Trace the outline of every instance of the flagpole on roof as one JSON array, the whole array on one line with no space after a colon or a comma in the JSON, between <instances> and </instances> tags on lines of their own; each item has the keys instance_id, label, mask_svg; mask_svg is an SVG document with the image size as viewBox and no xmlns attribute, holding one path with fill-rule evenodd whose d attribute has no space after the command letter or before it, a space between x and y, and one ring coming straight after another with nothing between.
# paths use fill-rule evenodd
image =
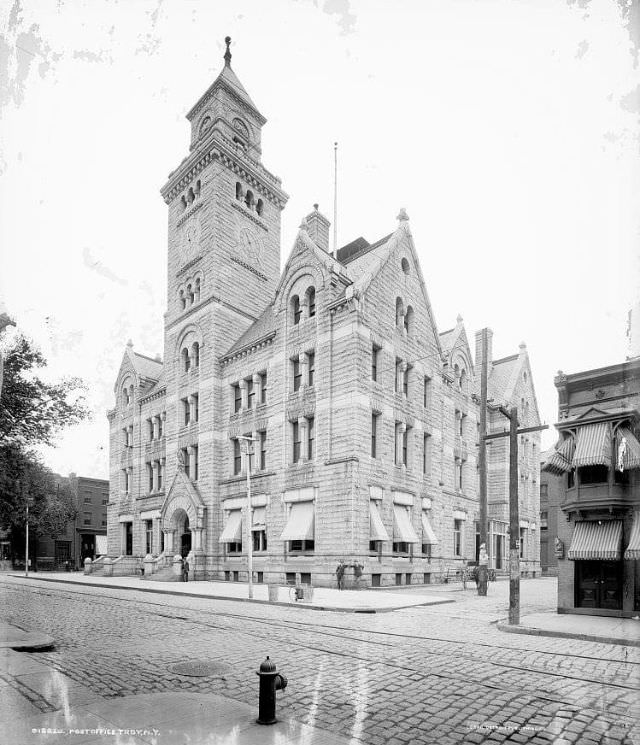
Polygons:
<instances>
[{"instance_id":1,"label":"flagpole on roof","mask_svg":"<svg viewBox=\"0 0 640 745\"><path fill-rule=\"evenodd\" d=\"M334 141L334 204L333 227L333 254L334 258L337 258L337 155L338 143Z\"/></svg>"}]
</instances>

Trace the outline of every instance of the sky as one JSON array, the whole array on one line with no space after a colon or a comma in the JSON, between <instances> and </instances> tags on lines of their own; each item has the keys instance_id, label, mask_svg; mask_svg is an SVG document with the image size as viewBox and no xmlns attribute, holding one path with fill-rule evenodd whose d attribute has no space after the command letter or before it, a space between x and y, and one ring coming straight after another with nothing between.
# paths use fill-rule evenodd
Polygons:
<instances>
[{"instance_id":1,"label":"sky","mask_svg":"<svg viewBox=\"0 0 640 745\"><path fill-rule=\"evenodd\" d=\"M484 325L494 329L494 358L516 353L522 340L527 344L542 419L555 423L558 397L552 380L559 369L569 373L622 362L627 354L626 315L639 291L640 175L638 164L640 133L639 0L128 0L0 0L0 301L49 359L48 377L79 375L87 384L93 419L62 434L57 448L44 450L45 463L58 472L108 478L108 409L114 405L113 385L128 339L139 353L162 353L166 284L167 212L158 190L188 152L189 130L185 115L222 69L225 35L232 36L232 67L268 122L263 129L263 164L280 178L290 198L283 215L281 263L285 263L301 220L316 204L333 218L333 142L338 141L338 244L363 236L372 242L395 229L399 208L406 208L439 331L451 328L461 313L470 339ZM553 429L544 433L543 447L553 444Z\"/></svg>"}]
</instances>

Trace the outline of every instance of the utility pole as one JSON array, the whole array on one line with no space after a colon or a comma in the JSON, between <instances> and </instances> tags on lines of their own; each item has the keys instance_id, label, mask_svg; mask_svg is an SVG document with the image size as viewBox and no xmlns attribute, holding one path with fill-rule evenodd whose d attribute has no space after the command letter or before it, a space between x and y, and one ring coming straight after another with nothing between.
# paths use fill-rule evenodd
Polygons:
<instances>
[{"instance_id":1,"label":"utility pole","mask_svg":"<svg viewBox=\"0 0 640 745\"><path fill-rule=\"evenodd\" d=\"M252 520L251 497L251 457L254 441L253 437L239 436L238 439L242 440L245 453L247 458L246 469L247 496L246 511L246 534L247 556L248 578L248 598L253 600L253 556L251 520Z\"/></svg>"},{"instance_id":2,"label":"utility pole","mask_svg":"<svg viewBox=\"0 0 640 745\"><path fill-rule=\"evenodd\" d=\"M529 427L518 429L518 412L517 407L513 407L509 410L503 406L498 406L499 410L510 422L509 432L494 433L484 436L485 441L508 436L510 444L509 471L509 571L510 584L509 601L509 625L518 625L520 620L520 555L518 481L518 435L547 429L548 425Z\"/></svg>"},{"instance_id":3,"label":"utility pole","mask_svg":"<svg viewBox=\"0 0 640 745\"><path fill-rule=\"evenodd\" d=\"M480 544L487 546L487 478L486 455L487 401L488 359L488 350L487 329L483 328L481 334L481 347L482 351L481 378L480 424L478 464L479 468L480 490L480 513L479 520ZM488 572L488 565L479 562L478 571L478 596L487 596Z\"/></svg>"}]
</instances>

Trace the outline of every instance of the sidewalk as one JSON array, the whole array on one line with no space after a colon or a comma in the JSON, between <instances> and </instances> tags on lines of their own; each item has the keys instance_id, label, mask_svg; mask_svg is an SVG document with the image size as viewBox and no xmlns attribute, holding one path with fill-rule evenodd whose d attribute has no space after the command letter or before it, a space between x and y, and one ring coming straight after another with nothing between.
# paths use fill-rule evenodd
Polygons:
<instances>
[{"instance_id":1,"label":"sidewalk","mask_svg":"<svg viewBox=\"0 0 640 745\"><path fill-rule=\"evenodd\" d=\"M195 694L179 692L147 694L106 699L39 661L36 657L7 648L0 648L0 738L3 742L24 745L84 745L104 743L123 745L252 745L259 743L266 745L348 745L349 740L335 734L290 720L283 720L274 725L262 726L256 723L257 714L258 680L252 681L256 690L256 707L214 694ZM0 638L12 639L13 643L27 645L32 635L8 624L0 624ZM276 694L278 698L286 695L286 691Z\"/></svg>"},{"instance_id":2,"label":"sidewalk","mask_svg":"<svg viewBox=\"0 0 640 745\"><path fill-rule=\"evenodd\" d=\"M576 639L604 643L640 647L640 620L635 620L631 618L622 618L568 614L559 614L554 612L525 615L521 617L520 625L516 626L509 625L506 620L498 622L497 629L508 633L525 634Z\"/></svg>"},{"instance_id":3,"label":"sidewalk","mask_svg":"<svg viewBox=\"0 0 640 745\"><path fill-rule=\"evenodd\" d=\"M229 600L301 607L310 609L341 612L372 613L388 612L402 608L453 603L455 599L430 594L427 590L423 593L388 593L375 590L340 590L328 588L314 588L312 601L291 601L291 587L279 586L278 591L278 601L269 601L267 584L253 584L253 600L248 599L248 587L246 583L202 581L185 583L179 582L159 582L138 577L106 577L69 573L38 573L28 577L18 574L9 574L5 576L28 581L34 580L128 590L223 600Z\"/></svg>"}]
</instances>

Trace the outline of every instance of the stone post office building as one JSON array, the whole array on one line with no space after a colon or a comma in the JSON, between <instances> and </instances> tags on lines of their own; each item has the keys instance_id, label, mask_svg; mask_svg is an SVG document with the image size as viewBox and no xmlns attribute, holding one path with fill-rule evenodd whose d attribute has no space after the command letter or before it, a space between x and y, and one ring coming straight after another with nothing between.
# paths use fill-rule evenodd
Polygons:
<instances>
[{"instance_id":1,"label":"stone post office building","mask_svg":"<svg viewBox=\"0 0 640 745\"><path fill-rule=\"evenodd\" d=\"M241 437L254 438L251 466L252 506L250 524L256 581L334 583L337 562L346 562L348 586L362 565L362 586L432 582L477 556L478 501L476 368L460 317L455 328L439 334L406 215L401 209L393 232L371 244L361 237L331 254L329 220L315 207L302 223L285 266L280 273L280 217L287 200L281 181L262 165L261 130L266 121L234 73L228 48L222 72L186 116L192 126L189 152L161 190L168 209L168 280L163 363L127 347L115 385L115 408L109 412L111 501L108 510L108 547L114 573L136 572L145 557L160 572L174 554L188 555L195 577L246 581L246 456ZM522 345L517 355L489 362L490 428L505 429L497 404L518 405L523 426L540 423L526 348ZM539 572L539 437L534 433L521 441L521 550L524 572ZM490 554L493 567L504 568L508 541L508 446L506 438L488 446Z\"/></svg>"}]
</instances>

